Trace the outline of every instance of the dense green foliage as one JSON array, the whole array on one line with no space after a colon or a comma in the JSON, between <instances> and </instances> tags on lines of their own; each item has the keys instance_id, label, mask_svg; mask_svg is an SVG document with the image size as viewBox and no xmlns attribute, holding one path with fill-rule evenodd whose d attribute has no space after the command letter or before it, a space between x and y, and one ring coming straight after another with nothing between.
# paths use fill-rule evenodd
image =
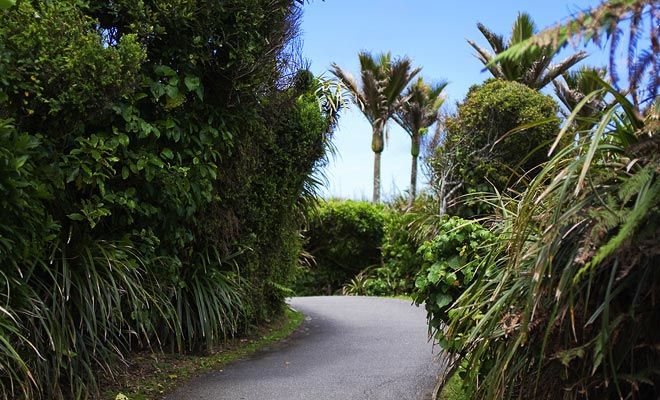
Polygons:
<instances>
[{"instance_id":1,"label":"dense green foliage","mask_svg":"<svg viewBox=\"0 0 660 400\"><path fill-rule=\"evenodd\" d=\"M504 200L506 218L492 228L501 239L490 245L484 258L476 262L479 273L454 302L446 315L437 314L447 326L441 342L450 353L465 360L463 375L472 398L584 398L582 393L602 398L655 398L659 382L657 345L660 340L655 326L658 316L657 292L659 288L657 235L660 216L657 144L657 127L647 125L658 115L643 123L636 118L630 103L618 105L624 113L612 125L614 114L606 112L590 137L582 139L578 146L568 146L559 151L520 198ZM563 180L547 179L565 170Z\"/></svg>"},{"instance_id":2,"label":"dense green foliage","mask_svg":"<svg viewBox=\"0 0 660 400\"><path fill-rule=\"evenodd\" d=\"M332 129L342 104L340 84L333 88L296 67L293 42L300 13L295 0L161 1L0 1L0 292L0 385L3 399L82 399L98 393L98 375L111 376L127 352L141 349L195 351L281 312L292 281L298 294L408 295L427 308L431 331L449 356L448 375L459 369L468 399L518 399L657 398L660 391L659 274L660 198L660 77L660 47L653 38L649 49L638 49L641 31L658 32L658 5L649 0L610 1L536 37L531 19L522 13L509 43L480 26L496 56L472 44L494 76L543 87L560 68L548 69L549 60L570 36L610 35L613 50L621 40L620 20L629 21L628 90L618 90L596 73L565 74L557 92L569 110L560 130L557 102L520 83L493 79L472 87L455 114L442 122L437 149L429 159L434 195L406 207L334 200L322 203L307 216L307 235L300 235ZM335 64L334 70L373 125L374 201L378 202L384 126L403 100L400 94L416 73L410 61L361 53L362 88Z\"/></svg>"},{"instance_id":3,"label":"dense green foliage","mask_svg":"<svg viewBox=\"0 0 660 400\"><path fill-rule=\"evenodd\" d=\"M309 73L291 74L286 45L294 38L299 11L291 0L212 3L167 1L156 4L127 1L59 2L21 2L1 13L0 38L0 220L0 260L3 291L0 295L0 382L3 398L85 398L96 393L98 373L109 375L125 352L142 348L197 349L282 310L286 288L303 245L298 234L313 171L324 159L331 122L321 110Z\"/></svg>"},{"instance_id":4,"label":"dense green foliage","mask_svg":"<svg viewBox=\"0 0 660 400\"><path fill-rule=\"evenodd\" d=\"M430 161L433 177L433 183L441 197L451 196L447 203L463 194L501 192L507 188L516 186L519 180L527 181L537 173L536 168L547 159L547 153L558 127L556 116L559 107L552 98L541 94L520 83L491 79L481 85L471 87L465 99L458 107L456 115L445 120L443 141ZM449 213L466 217L486 213L493 210L483 203L479 204L464 203L460 208L450 206Z\"/></svg>"},{"instance_id":5,"label":"dense green foliage","mask_svg":"<svg viewBox=\"0 0 660 400\"><path fill-rule=\"evenodd\" d=\"M478 274L488 274L488 264L482 261L488 247L495 239L490 231L482 226L476 221L465 220L454 216L445 219L439 228L441 233L432 240L422 245L419 249L424 261L416 277L413 299L417 305L424 304L429 317L429 327L439 344L446 350L455 350L455 346L445 338L443 330L443 323L456 316L450 314L450 307L472 282ZM486 271L478 271L478 267L484 268L481 264L485 264Z\"/></svg>"},{"instance_id":6,"label":"dense green foliage","mask_svg":"<svg viewBox=\"0 0 660 400\"><path fill-rule=\"evenodd\" d=\"M515 63L540 46L561 46L572 36L594 39L598 32L613 36L612 55L620 37L619 22L630 24L628 63L630 88L621 92L594 73L586 76L591 93L570 92L568 117L556 134L550 159L540 166L529 181L481 198L487 205L481 234L464 243L474 223L445 217L449 229L422 247L427 262L418 280L417 302L426 301L430 323L451 361L446 377L459 370L466 399L578 399L601 398L652 399L660 395L660 336L655 326L660 315L657 294L660 286L658 237L660 216L660 161L658 156L660 124L659 80L652 74L646 82L642 71L656 71L660 48L638 49L640 31L646 29L641 21L650 22L651 33L660 25L655 2L629 0L609 2L521 44L500 58ZM492 125L509 117L504 113L491 120ZM480 123L477 113L469 121ZM510 180L502 190L518 182ZM457 161L452 152L446 160Z\"/></svg>"},{"instance_id":7,"label":"dense green foliage","mask_svg":"<svg viewBox=\"0 0 660 400\"><path fill-rule=\"evenodd\" d=\"M422 263L422 255L418 253L419 240L415 235L414 223L418 217L413 211L427 195L418 198L413 209L407 208L408 198L385 206L349 200L332 200L321 204L317 212L312 216L306 233L307 241L305 248L312 262L299 268L295 290L300 295L334 294L340 290L344 295L390 296L410 294L414 286L415 277Z\"/></svg>"},{"instance_id":8,"label":"dense green foliage","mask_svg":"<svg viewBox=\"0 0 660 400\"><path fill-rule=\"evenodd\" d=\"M405 203L399 204L394 203L383 209L384 231L382 242L372 244L381 250L381 263L362 270L342 287L342 294L349 295L384 296L408 295L413 291L415 277L422 263L422 256L417 252L419 245L417 239L414 235L414 231L411 227L416 217L407 206L409 199L405 199Z\"/></svg>"},{"instance_id":9,"label":"dense green foliage","mask_svg":"<svg viewBox=\"0 0 660 400\"><path fill-rule=\"evenodd\" d=\"M417 203L413 203L413 209L408 208L404 212L401 208L390 207L386 215L384 236L382 244L383 274L389 284L387 295L410 294L414 287L414 280L423 260L422 256L418 251L419 246L418 239L414 236L415 231L412 226L417 217L414 213L415 205L424 200L425 196L423 195L416 199Z\"/></svg>"},{"instance_id":10,"label":"dense green foliage","mask_svg":"<svg viewBox=\"0 0 660 400\"><path fill-rule=\"evenodd\" d=\"M383 206L362 201L342 200L330 200L320 204L317 210L310 217L309 226L305 235L307 239L305 250L315 259L311 266L301 267L296 281L295 290L299 295L322 294L332 294L341 289L342 285L366 268L381 265L381 254L380 245L383 239L385 218L383 210Z\"/></svg>"}]
</instances>

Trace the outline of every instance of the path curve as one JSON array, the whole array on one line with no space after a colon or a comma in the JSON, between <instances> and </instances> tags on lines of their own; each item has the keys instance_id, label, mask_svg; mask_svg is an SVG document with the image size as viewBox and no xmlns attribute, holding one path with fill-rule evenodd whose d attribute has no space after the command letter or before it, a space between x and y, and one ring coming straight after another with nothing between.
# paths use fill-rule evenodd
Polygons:
<instances>
[{"instance_id":1,"label":"path curve","mask_svg":"<svg viewBox=\"0 0 660 400\"><path fill-rule=\"evenodd\" d=\"M420 400L430 398L439 367L433 347L427 340L427 328L424 308L412 306L408 300L386 298L333 296L329 297L305 297L289 299L290 306L306 315L306 319L298 330L282 344L258 353L249 359L235 362L224 367L222 372L214 372L195 379L166 399L171 400L262 400Z\"/></svg>"}]
</instances>

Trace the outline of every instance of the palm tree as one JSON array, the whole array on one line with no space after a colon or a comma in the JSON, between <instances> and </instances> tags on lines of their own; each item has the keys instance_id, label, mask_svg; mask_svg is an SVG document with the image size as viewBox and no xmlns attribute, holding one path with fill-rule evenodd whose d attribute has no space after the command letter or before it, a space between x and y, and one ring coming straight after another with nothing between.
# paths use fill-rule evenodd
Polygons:
<instances>
[{"instance_id":1,"label":"palm tree","mask_svg":"<svg viewBox=\"0 0 660 400\"><path fill-rule=\"evenodd\" d=\"M422 135L426 134L429 127L438 120L438 111L445 99L442 92L448 83L444 81L431 86L425 83L422 78L418 78L417 82L408 87L400 107L393 116L399 125L401 125L411 138L411 148L412 162L409 201L408 205L412 207L416 194L417 172L417 162L420 151L420 143Z\"/></svg>"},{"instance_id":2,"label":"palm tree","mask_svg":"<svg viewBox=\"0 0 660 400\"><path fill-rule=\"evenodd\" d=\"M469 39L468 42L477 52L476 56L493 76L500 79L520 82L534 89L541 89L588 55L585 51L578 51L557 64L552 65L551 61L558 51L549 46L539 46L527 52L516 61L502 59L494 63L490 62L499 54L519 43L534 36L537 32L537 27L528 13L519 13L512 29L512 35L505 44L503 36L495 34L480 23L476 25L492 48L493 52L478 45Z\"/></svg>"},{"instance_id":3,"label":"palm tree","mask_svg":"<svg viewBox=\"0 0 660 400\"><path fill-rule=\"evenodd\" d=\"M331 71L347 88L352 96L354 101L372 126L372 150L374 154L374 176L373 203L380 202L380 174L381 156L384 146L384 135L387 124L401 102L401 94L415 75L419 73L420 68L412 68L412 62L408 57L393 60L390 53L382 53L374 58L369 52L359 52L359 56L361 76L361 87L351 74L333 63Z\"/></svg>"},{"instance_id":4,"label":"palm tree","mask_svg":"<svg viewBox=\"0 0 660 400\"><path fill-rule=\"evenodd\" d=\"M606 69L602 68L586 67L582 67L576 71L569 71L562 74L563 82L559 80L553 81L556 96L566 108L568 110L574 110L587 94L592 93L602 88L598 79L604 79L606 74ZM580 111L586 116L592 116L598 114L603 107L603 100L604 94L602 94L588 101Z\"/></svg>"},{"instance_id":5,"label":"palm tree","mask_svg":"<svg viewBox=\"0 0 660 400\"><path fill-rule=\"evenodd\" d=\"M615 88L619 88L621 68L618 68L616 51L625 35L628 35L628 43L625 72L627 76L628 86L625 91L632 99L635 107L640 108L653 107L655 98L660 92L660 46L657 33L660 28L660 20L657 16L658 10L657 0L611 0L603 2L597 7L578 14L567 22L545 30L525 40L521 40L511 46L505 51L497 54L489 64L495 65L520 62L525 54L539 47L557 52L571 43L575 47L582 42L586 44L590 42L604 48L607 41L610 48L610 77ZM643 33L649 33L650 41L639 41ZM645 49L638 49L639 44L651 44Z\"/></svg>"}]
</instances>

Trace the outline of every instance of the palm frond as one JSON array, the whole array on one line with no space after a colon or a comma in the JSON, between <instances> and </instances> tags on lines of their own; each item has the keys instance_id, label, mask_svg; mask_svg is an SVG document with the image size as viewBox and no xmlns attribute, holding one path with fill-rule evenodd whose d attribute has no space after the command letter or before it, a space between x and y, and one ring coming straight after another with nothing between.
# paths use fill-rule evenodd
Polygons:
<instances>
[{"instance_id":1,"label":"palm frond","mask_svg":"<svg viewBox=\"0 0 660 400\"><path fill-rule=\"evenodd\" d=\"M586 43L591 42L600 45L603 36L610 40L610 64L609 68L613 86L619 89L619 81L616 51L624 34L622 28L624 22L629 24L629 34L627 51L628 89L635 105L643 103L649 105L657 94L659 89L660 79L656 79L660 72L660 48L657 37L659 22L657 0L619 0L604 2L597 7L580 13L562 24L549 28L530 38L509 47L506 51L499 53L490 61L489 65L506 62L518 62L524 58L528 52L541 48L549 48L556 52L570 43L575 47L582 42ZM643 20L642 16L648 16L651 47L647 50L652 54L639 57L637 51ZM642 86L647 92L647 96L640 96L638 92L640 75L635 73L643 63L650 72L650 85Z\"/></svg>"},{"instance_id":2,"label":"palm frond","mask_svg":"<svg viewBox=\"0 0 660 400\"><path fill-rule=\"evenodd\" d=\"M353 75L349 72L344 70L339 66L335 63L332 63L330 72L337 77L348 90L352 97L353 102L357 105L362 109L364 105L364 100L362 97L360 89L357 81Z\"/></svg>"},{"instance_id":3,"label":"palm frond","mask_svg":"<svg viewBox=\"0 0 660 400\"><path fill-rule=\"evenodd\" d=\"M478 22L477 27L482 34L486 39L489 44L495 53L497 54L505 50L506 50L507 46L504 41L503 35L498 35L494 33L489 30L482 24Z\"/></svg>"},{"instance_id":4,"label":"palm frond","mask_svg":"<svg viewBox=\"0 0 660 400\"><path fill-rule=\"evenodd\" d=\"M486 49L478 45L474 42L470 40L466 40L477 52L476 57L494 77L502 79L506 79L504 73L500 64L492 64L490 61L495 57L492 53Z\"/></svg>"},{"instance_id":5,"label":"palm frond","mask_svg":"<svg viewBox=\"0 0 660 400\"><path fill-rule=\"evenodd\" d=\"M550 46L529 46L520 51L514 61L500 57L499 54L504 52L509 53L511 47L517 49L521 48L521 43L525 43L533 37L536 32L536 27L529 14L519 13L512 28L511 36L505 45L503 38L492 33L480 23L478 27L495 52L494 54L469 39L468 43L477 51L476 57L484 64L486 69L496 78L520 82L534 89L541 89L551 82L558 76L587 56L584 52L579 52L567 58L555 66L551 66L552 59L557 51Z\"/></svg>"},{"instance_id":6,"label":"palm frond","mask_svg":"<svg viewBox=\"0 0 660 400\"><path fill-rule=\"evenodd\" d=\"M541 77L542 76L537 77L537 82L535 82L535 87L544 87L548 84L556 79L561 75L565 73L576 64L581 61L587 57L587 53L584 51L579 51L575 53L570 55L557 64L547 66L545 74Z\"/></svg>"},{"instance_id":7,"label":"palm frond","mask_svg":"<svg viewBox=\"0 0 660 400\"><path fill-rule=\"evenodd\" d=\"M537 29L535 24L531 17L528 13L519 13L513 25L510 39L508 45L514 45L523 41L531 37L535 34Z\"/></svg>"}]
</instances>

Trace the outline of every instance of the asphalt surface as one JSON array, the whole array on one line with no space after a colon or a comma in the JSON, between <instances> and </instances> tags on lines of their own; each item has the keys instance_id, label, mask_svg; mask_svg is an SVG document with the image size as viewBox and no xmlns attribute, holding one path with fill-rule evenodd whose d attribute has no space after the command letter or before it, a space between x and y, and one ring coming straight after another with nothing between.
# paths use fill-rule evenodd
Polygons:
<instances>
[{"instance_id":1,"label":"asphalt surface","mask_svg":"<svg viewBox=\"0 0 660 400\"><path fill-rule=\"evenodd\" d=\"M437 351L427 340L427 328L424 308L411 305L407 300L384 298L334 296L294 298L289 301L290 306L306 315L306 319L298 330L284 342L256 354L249 359L235 362L224 367L222 371L210 373L192 381L167 398L169 400L262 400L416 400L429 399L440 367L437 357Z\"/></svg>"}]
</instances>

